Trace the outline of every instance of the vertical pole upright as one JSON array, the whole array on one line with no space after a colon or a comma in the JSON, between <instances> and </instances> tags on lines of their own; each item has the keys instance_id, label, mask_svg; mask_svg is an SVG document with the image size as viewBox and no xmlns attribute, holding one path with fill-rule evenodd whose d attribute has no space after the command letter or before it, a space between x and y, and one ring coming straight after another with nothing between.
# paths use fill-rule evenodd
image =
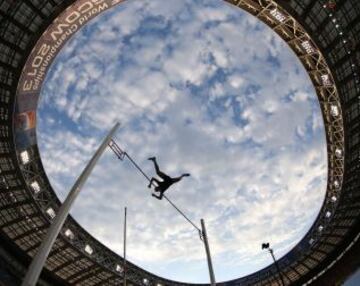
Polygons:
<instances>
[{"instance_id":1,"label":"vertical pole upright","mask_svg":"<svg viewBox=\"0 0 360 286\"><path fill-rule=\"evenodd\" d=\"M21 285L24 286L35 286L39 278L41 272L48 256L55 241L66 219L75 200L79 194L85 182L89 176L91 172L95 166L98 160L106 148L109 142L118 128L120 123L116 123L97 150L79 177L73 186L66 199L59 209L57 214L49 228L43 241L41 244L37 253L33 259L23 281Z\"/></svg>"},{"instance_id":2,"label":"vertical pole upright","mask_svg":"<svg viewBox=\"0 0 360 286\"><path fill-rule=\"evenodd\" d=\"M123 269L124 273L123 282L123 286L126 286L127 284L127 277L126 260L126 238L127 220L127 207L125 207L124 214L124 228L123 241L124 239L123 246Z\"/></svg>"},{"instance_id":3,"label":"vertical pole upright","mask_svg":"<svg viewBox=\"0 0 360 286\"><path fill-rule=\"evenodd\" d=\"M207 257L207 261L208 265L210 278L211 286L215 286L216 285L214 272L213 269L211 257L210 251L207 234L205 226L204 219L201 219L201 223L203 240Z\"/></svg>"}]
</instances>

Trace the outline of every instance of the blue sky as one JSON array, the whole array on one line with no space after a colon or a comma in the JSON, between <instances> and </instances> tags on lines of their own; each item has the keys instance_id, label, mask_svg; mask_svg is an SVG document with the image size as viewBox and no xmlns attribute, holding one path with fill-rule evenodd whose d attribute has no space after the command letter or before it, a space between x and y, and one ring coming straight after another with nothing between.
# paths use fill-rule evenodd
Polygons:
<instances>
[{"instance_id":1,"label":"blue sky","mask_svg":"<svg viewBox=\"0 0 360 286\"><path fill-rule=\"evenodd\" d=\"M157 156L161 169L174 176L187 171L192 175L170 189L167 195L197 223L202 218L206 220L217 281L222 281L246 275L270 264L271 258L268 253L261 251L261 243L269 241L275 250L276 256L281 257L299 241L314 221L324 199L327 167L324 130L318 102L309 78L293 53L279 37L256 19L246 13L218 1L188 0L154 1L134 1L126 2L115 9L100 16L82 29L65 47L52 66L42 91L38 120L38 141L45 169L57 194L63 199L100 142L116 120L123 124L116 136L118 142L144 169L150 176L155 174L148 156ZM203 246L191 226L164 201L159 201L152 198L143 178L127 161L121 162L107 149L82 192L72 211L72 215L93 235L113 250L121 254L123 209L127 205L129 216L128 253L131 261L156 274L172 279L191 282L208 282L208 276Z\"/></svg>"},{"instance_id":2,"label":"blue sky","mask_svg":"<svg viewBox=\"0 0 360 286\"><path fill-rule=\"evenodd\" d=\"M359 270L355 272L344 284L344 286L355 286L359 285L360 281L360 272Z\"/></svg>"}]
</instances>

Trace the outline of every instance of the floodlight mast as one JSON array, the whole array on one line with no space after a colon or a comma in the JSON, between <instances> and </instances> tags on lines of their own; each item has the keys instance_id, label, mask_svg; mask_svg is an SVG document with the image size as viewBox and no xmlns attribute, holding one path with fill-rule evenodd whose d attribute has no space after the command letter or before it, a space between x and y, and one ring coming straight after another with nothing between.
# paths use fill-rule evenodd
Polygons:
<instances>
[{"instance_id":1,"label":"floodlight mast","mask_svg":"<svg viewBox=\"0 0 360 286\"><path fill-rule=\"evenodd\" d=\"M79 194L83 186L97 162L109 143L120 124L116 123L97 150L79 177L73 186L66 199L59 209L58 213L54 219L50 227L47 232L45 237L30 265L25 277L21 285L22 286L35 286L39 278L41 272L48 256L55 241L66 219L75 200Z\"/></svg>"},{"instance_id":2,"label":"floodlight mast","mask_svg":"<svg viewBox=\"0 0 360 286\"><path fill-rule=\"evenodd\" d=\"M270 243L263 243L262 245L262 249L268 249L268 250L271 255L277 270L279 276L281 281L282 286L285 286L285 283L279 266L274 254L274 252L272 248L270 248Z\"/></svg>"}]
</instances>

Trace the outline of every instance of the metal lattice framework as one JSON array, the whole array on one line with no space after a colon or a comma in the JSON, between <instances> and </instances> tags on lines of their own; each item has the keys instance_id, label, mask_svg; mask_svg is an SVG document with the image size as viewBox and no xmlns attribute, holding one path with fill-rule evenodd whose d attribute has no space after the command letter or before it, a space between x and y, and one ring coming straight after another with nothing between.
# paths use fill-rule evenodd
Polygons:
<instances>
[{"instance_id":1,"label":"metal lattice framework","mask_svg":"<svg viewBox=\"0 0 360 286\"><path fill-rule=\"evenodd\" d=\"M225 0L230 4L245 10L264 22L286 41L305 67L315 87L322 111L326 133L328 157L328 179L326 197L322 208L314 224L299 244L279 261L287 285L315 284L328 275L330 268L346 263L343 258L356 245L360 244L360 223L358 218L360 213L360 86L359 82L360 64L360 2L356 0L338 0L335 10L325 6L327 1L307 0ZM44 235L60 205L44 171L36 144L21 146L15 142L18 135L15 125L18 84L23 71L35 45L49 26L67 8L77 3L73 0L0 0L0 213L1 241L0 256L9 263L9 269L18 276L22 277L31 258L36 252ZM73 218L69 217L49 256L40 285L119 285L122 281L122 259L91 236ZM248 276L218 284L227 285L280 285L275 266L271 265ZM192 285L165 279L154 275L130 263L127 275L131 285ZM88 3L101 3L107 0L89 0ZM112 0L114 6L122 1Z\"/></svg>"}]
</instances>

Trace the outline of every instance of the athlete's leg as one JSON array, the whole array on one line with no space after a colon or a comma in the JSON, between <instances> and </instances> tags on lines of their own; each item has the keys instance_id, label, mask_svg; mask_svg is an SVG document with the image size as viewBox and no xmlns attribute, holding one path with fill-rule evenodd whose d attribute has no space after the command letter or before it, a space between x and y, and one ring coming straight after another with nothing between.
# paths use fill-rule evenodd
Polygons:
<instances>
[{"instance_id":1,"label":"athlete's leg","mask_svg":"<svg viewBox=\"0 0 360 286\"><path fill-rule=\"evenodd\" d=\"M163 197L164 193L165 192L161 192L159 198L160 201Z\"/></svg>"},{"instance_id":2,"label":"athlete's leg","mask_svg":"<svg viewBox=\"0 0 360 286\"><path fill-rule=\"evenodd\" d=\"M183 177L187 177L191 175L188 173L184 173L186 174L182 174L181 176L173 178L171 178L171 182L173 183L176 183L180 181Z\"/></svg>"},{"instance_id":3,"label":"athlete's leg","mask_svg":"<svg viewBox=\"0 0 360 286\"><path fill-rule=\"evenodd\" d=\"M148 187L149 188L150 188L154 181L159 185L160 181L159 183L159 179L158 181L157 179L153 177L150 181Z\"/></svg>"},{"instance_id":4,"label":"athlete's leg","mask_svg":"<svg viewBox=\"0 0 360 286\"><path fill-rule=\"evenodd\" d=\"M160 200L162 200L163 196L163 193L165 192L161 192L160 195L152 194L152 196Z\"/></svg>"},{"instance_id":5,"label":"athlete's leg","mask_svg":"<svg viewBox=\"0 0 360 286\"><path fill-rule=\"evenodd\" d=\"M168 176L162 172L160 170L155 157L151 157L151 158L148 159L152 161L153 161L156 172L159 177L165 180L169 178L169 176Z\"/></svg>"},{"instance_id":6,"label":"athlete's leg","mask_svg":"<svg viewBox=\"0 0 360 286\"><path fill-rule=\"evenodd\" d=\"M158 196L154 194L152 194L152 196L160 200L162 199L162 196L160 196L162 195Z\"/></svg>"}]
</instances>

